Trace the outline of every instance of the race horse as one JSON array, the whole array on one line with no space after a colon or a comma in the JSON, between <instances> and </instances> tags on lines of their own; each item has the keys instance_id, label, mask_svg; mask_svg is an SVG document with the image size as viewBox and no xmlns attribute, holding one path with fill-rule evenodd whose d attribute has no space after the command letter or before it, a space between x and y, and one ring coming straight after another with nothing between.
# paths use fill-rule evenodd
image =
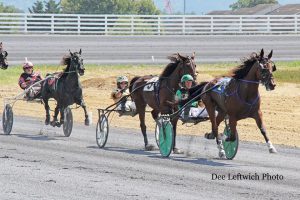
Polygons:
<instances>
[{"instance_id":1,"label":"race horse","mask_svg":"<svg viewBox=\"0 0 300 200\"><path fill-rule=\"evenodd\" d=\"M207 83L203 89L203 94L202 99L208 112L213 132L205 134L206 139L212 139L216 138L220 157L224 157L225 155L221 137L218 133L218 125L224 120L225 116L229 116L229 126L232 133L225 141L236 141L237 130L236 127L239 120L247 118L251 118L255 119L257 125L267 144L270 153L276 153L276 149L272 144L267 136L266 129L263 123L262 114L260 107L261 100L258 88L261 82L266 88L266 90L274 90L276 85L272 72L276 71L276 66L271 60L273 50L269 53L267 57L264 57L264 50L262 49L259 55L255 53L244 59L243 63L239 66L235 68L226 76L217 78ZM215 87L217 88L205 93L205 91ZM222 93L222 86L226 85L227 81L227 85ZM215 110L219 111L216 117ZM223 82L220 86L217 85Z\"/></svg>"},{"instance_id":2,"label":"race horse","mask_svg":"<svg viewBox=\"0 0 300 200\"><path fill-rule=\"evenodd\" d=\"M42 98L46 112L46 118L45 123L47 126L50 122L50 111L49 113L50 108L48 102L49 98L54 98L57 102L57 104L54 113L53 120L50 125L56 126L60 126L64 121L64 109L71 105L75 103L83 108L85 116L85 125L89 125L89 120L87 112L86 105L83 99L82 92L82 88L79 79L79 74L80 76L84 75L85 67L84 69L83 60L81 56L82 51L81 51L72 53L71 50L69 54L64 56L62 60L62 64L67 66L62 73L61 77L53 77L46 80L43 85L41 93ZM58 122L57 117L60 111L60 122Z\"/></svg>"},{"instance_id":3,"label":"race horse","mask_svg":"<svg viewBox=\"0 0 300 200\"><path fill-rule=\"evenodd\" d=\"M3 49L3 45L1 41L0 43L0 65L1 69L5 69L4 70L8 68L8 64L7 59L8 54L6 50L5 52Z\"/></svg>"},{"instance_id":4,"label":"race horse","mask_svg":"<svg viewBox=\"0 0 300 200\"><path fill-rule=\"evenodd\" d=\"M181 77L185 74L191 74L196 80L196 67L194 59L196 58L194 52L191 57L187 56L183 56L178 53L172 55L168 57L171 61L164 69L160 75L155 83L152 91L145 91L143 85L147 84L147 81L154 77L153 75L138 77L140 76L135 77L131 80L130 85L131 98L135 102L136 106L136 111L139 115L140 125L141 130L144 138L145 150L153 150L154 146L149 144L146 131L145 118L145 113L146 105L149 105L153 109L151 112L153 120L157 120L159 113L164 114L172 114L174 106L170 102L174 101L175 93L179 88L179 84ZM174 118L171 122L173 126L175 141L176 137L176 126L178 118ZM181 153L177 147L176 149L176 144L174 141L173 153Z\"/></svg>"}]
</instances>

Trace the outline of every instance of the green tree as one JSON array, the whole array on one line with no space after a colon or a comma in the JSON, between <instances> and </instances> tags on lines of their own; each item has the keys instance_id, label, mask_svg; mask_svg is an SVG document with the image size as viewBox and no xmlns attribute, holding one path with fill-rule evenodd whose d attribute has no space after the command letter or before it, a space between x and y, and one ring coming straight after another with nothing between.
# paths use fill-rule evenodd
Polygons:
<instances>
[{"instance_id":1,"label":"green tree","mask_svg":"<svg viewBox=\"0 0 300 200\"><path fill-rule=\"evenodd\" d=\"M56 3L55 0L49 0L48 2L44 1L45 5L45 11L43 12L48 13L60 13L60 3Z\"/></svg>"},{"instance_id":2,"label":"green tree","mask_svg":"<svg viewBox=\"0 0 300 200\"><path fill-rule=\"evenodd\" d=\"M63 13L68 13L91 14L150 14L148 15L154 14L158 14L159 12L152 0L61 0L61 8Z\"/></svg>"},{"instance_id":3,"label":"green tree","mask_svg":"<svg viewBox=\"0 0 300 200\"><path fill-rule=\"evenodd\" d=\"M137 1L134 1L135 3L134 9L135 8L137 12L136 14L146 15L150 15L154 14L155 15L160 14L160 12L157 8L152 0L141 0Z\"/></svg>"},{"instance_id":4,"label":"green tree","mask_svg":"<svg viewBox=\"0 0 300 200\"><path fill-rule=\"evenodd\" d=\"M21 10L16 8L17 7L11 6L5 6L1 1L0 3L0 13L19 13L23 12Z\"/></svg>"},{"instance_id":5,"label":"green tree","mask_svg":"<svg viewBox=\"0 0 300 200\"><path fill-rule=\"evenodd\" d=\"M230 5L230 7L233 11L234 10L242 8L250 8L255 6L259 4L278 4L278 1L276 0L238 0L237 2Z\"/></svg>"},{"instance_id":6,"label":"green tree","mask_svg":"<svg viewBox=\"0 0 300 200\"><path fill-rule=\"evenodd\" d=\"M75 13L81 14L81 10L80 10L81 8L84 3L84 1L82 0L61 0L61 5L62 13L72 14ZM88 1L87 4L89 3ZM97 6L96 4L95 6Z\"/></svg>"},{"instance_id":7,"label":"green tree","mask_svg":"<svg viewBox=\"0 0 300 200\"><path fill-rule=\"evenodd\" d=\"M44 13L44 5L43 1L39 0L37 0L32 7L33 8L30 8L28 9L30 13Z\"/></svg>"}]
</instances>

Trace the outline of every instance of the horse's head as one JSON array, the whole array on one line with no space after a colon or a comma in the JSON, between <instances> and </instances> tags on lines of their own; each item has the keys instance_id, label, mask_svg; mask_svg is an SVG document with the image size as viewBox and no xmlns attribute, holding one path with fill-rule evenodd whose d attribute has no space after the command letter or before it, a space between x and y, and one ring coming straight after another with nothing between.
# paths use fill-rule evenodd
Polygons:
<instances>
[{"instance_id":1,"label":"horse's head","mask_svg":"<svg viewBox=\"0 0 300 200\"><path fill-rule=\"evenodd\" d=\"M196 72L195 55L195 51L190 58L190 56L183 56L178 53L177 52L178 58L179 64L178 64L180 68L179 74L180 76L181 77L186 74L190 74L194 79L196 82Z\"/></svg>"},{"instance_id":2,"label":"horse's head","mask_svg":"<svg viewBox=\"0 0 300 200\"><path fill-rule=\"evenodd\" d=\"M8 67L7 57L8 55L7 51L4 51L3 48L2 41L0 44L0 65L1 69L7 69Z\"/></svg>"},{"instance_id":3,"label":"horse's head","mask_svg":"<svg viewBox=\"0 0 300 200\"><path fill-rule=\"evenodd\" d=\"M264 50L262 49L259 56L258 55L259 69L256 74L258 81L259 79L264 86L265 84L266 90L274 90L276 85L273 74L274 71L276 71L276 66L272 60L271 62L272 53L273 55L273 50L269 53L267 57L264 57Z\"/></svg>"},{"instance_id":4,"label":"horse's head","mask_svg":"<svg viewBox=\"0 0 300 200\"><path fill-rule=\"evenodd\" d=\"M70 61L70 65L72 69L69 70L76 70L74 71L80 75L80 76L84 75L85 67L84 69L83 60L81 56L81 52L82 54L81 48L79 52L74 52L73 54L70 50L70 56L71 54Z\"/></svg>"}]
</instances>

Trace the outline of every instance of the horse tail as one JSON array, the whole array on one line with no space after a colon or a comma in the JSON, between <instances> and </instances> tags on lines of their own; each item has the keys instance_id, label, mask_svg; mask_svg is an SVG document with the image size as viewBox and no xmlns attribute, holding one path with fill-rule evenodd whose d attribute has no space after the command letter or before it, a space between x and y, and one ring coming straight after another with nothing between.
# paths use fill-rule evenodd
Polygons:
<instances>
[{"instance_id":1,"label":"horse tail","mask_svg":"<svg viewBox=\"0 0 300 200\"><path fill-rule=\"evenodd\" d=\"M131 82L130 80L129 90L130 94L132 92L133 84L141 77L139 76L134 76L136 77L132 78Z\"/></svg>"}]
</instances>

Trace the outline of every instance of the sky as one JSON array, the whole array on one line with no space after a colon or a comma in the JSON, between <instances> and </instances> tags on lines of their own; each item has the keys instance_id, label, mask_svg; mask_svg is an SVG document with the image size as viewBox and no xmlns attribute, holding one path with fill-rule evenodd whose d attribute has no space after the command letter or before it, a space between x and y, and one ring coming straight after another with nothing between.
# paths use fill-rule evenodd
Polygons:
<instances>
[{"instance_id":1,"label":"sky","mask_svg":"<svg viewBox=\"0 0 300 200\"><path fill-rule=\"evenodd\" d=\"M205 14L213 10L230 10L229 6L233 3L237 2L237 0L185 0L186 2L186 13ZM4 3L6 5L14 5L14 6L23 10L28 13L28 7L31 7L36 0L0 0L0 2ZM183 10L184 0L171 0L171 3L173 12L179 12L183 13ZM165 0L154 0L155 3L160 10L164 10ZM279 0L279 4L284 5L284 4L299 3L300 5L300 0ZM60 0L56 0L57 2Z\"/></svg>"},{"instance_id":2,"label":"sky","mask_svg":"<svg viewBox=\"0 0 300 200\"><path fill-rule=\"evenodd\" d=\"M233 4L234 3L238 1L236 0L185 0L186 3L186 13L190 13L193 12L197 14L205 14L213 10L230 10L229 5ZM173 11L177 12L179 11L183 13L184 1L184 0L171 0L172 8ZM300 5L300 0L278 0L279 4L283 5L288 4L294 4L299 3ZM163 8L164 6L164 0L154 0L156 4L159 8Z\"/></svg>"}]
</instances>

